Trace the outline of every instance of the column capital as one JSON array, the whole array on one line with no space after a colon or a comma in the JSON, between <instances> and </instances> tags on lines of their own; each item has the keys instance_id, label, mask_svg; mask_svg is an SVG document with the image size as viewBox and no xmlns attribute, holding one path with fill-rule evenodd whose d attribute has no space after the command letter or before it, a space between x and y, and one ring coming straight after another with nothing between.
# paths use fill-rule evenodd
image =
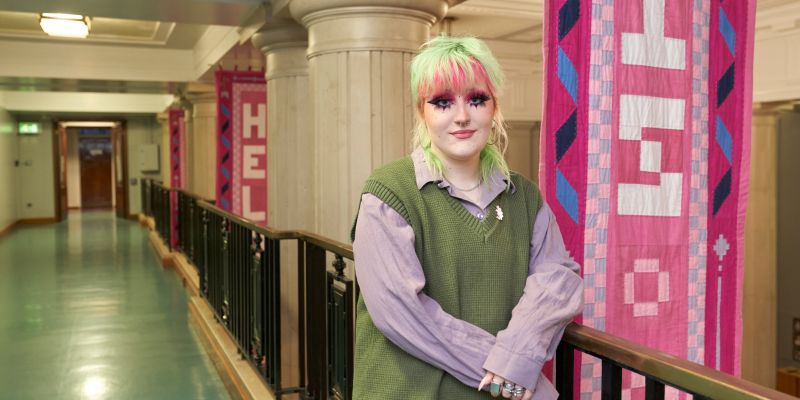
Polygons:
<instances>
[{"instance_id":1,"label":"column capital","mask_svg":"<svg viewBox=\"0 0 800 400\"><path fill-rule=\"evenodd\" d=\"M251 39L252 44L266 55L271 51L283 48L294 48L301 47L305 49L308 43L308 33L304 27L294 20L282 18L269 18L265 25L254 34Z\"/></svg>"},{"instance_id":2,"label":"column capital","mask_svg":"<svg viewBox=\"0 0 800 400\"><path fill-rule=\"evenodd\" d=\"M184 96L188 102L194 105L210 103L216 103L217 99L215 92L193 92L191 93L186 93Z\"/></svg>"},{"instance_id":3,"label":"column capital","mask_svg":"<svg viewBox=\"0 0 800 400\"><path fill-rule=\"evenodd\" d=\"M449 1L443 0L327 0L323 1L315 0L290 0L288 5L292 16L299 21L303 21L307 16L320 12L331 11L357 7L374 8L372 7L383 8L381 7L419 11L432 16L437 20L443 17L447 13ZM305 22L302 23L307 26Z\"/></svg>"},{"instance_id":4,"label":"column capital","mask_svg":"<svg viewBox=\"0 0 800 400\"><path fill-rule=\"evenodd\" d=\"M292 16L303 24L309 31L309 42L308 55L309 59L322 54L349 51L387 51L416 52L420 44L427 41L431 26L446 14L449 2L441 0L292 0L289 5Z\"/></svg>"},{"instance_id":5,"label":"column capital","mask_svg":"<svg viewBox=\"0 0 800 400\"><path fill-rule=\"evenodd\" d=\"M753 105L752 112L754 116L777 116L779 113L784 112L794 111L797 106L797 102L793 101L778 101L774 102L755 102Z\"/></svg>"}]
</instances>

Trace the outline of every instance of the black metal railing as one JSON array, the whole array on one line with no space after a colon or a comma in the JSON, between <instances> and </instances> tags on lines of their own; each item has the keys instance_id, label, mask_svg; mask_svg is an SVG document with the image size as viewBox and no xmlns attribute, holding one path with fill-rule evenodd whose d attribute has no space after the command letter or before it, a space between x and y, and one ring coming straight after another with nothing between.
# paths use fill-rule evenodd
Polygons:
<instances>
[{"instance_id":1,"label":"black metal railing","mask_svg":"<svg viewBox=\"0 0 800 400\"><path fill-rule=\"evenodd\" d=\"M203 257L205 246L205 239L203 236L203 212L198 206L198 201L203 200L213 205L213 201L207 200L186 191L173 189L173 191L177 197L177 208L178 212L177 225L177 249L181 251L195 267L199 270L205 267Z\"/></svg>"},{"instance_id":2,"label":"black metal railing","mask_svg":"<svg viewBox=\"0 0 800 400\"><path fill-rule=\"evenodd\" d=\"M156 225L156 231L169 249L172 250L171 243L171 208L170 195L171 191L162 184L157 182L150 181L150 193L152 210Z\"/></svg>"},{"instance_id":3,"label":"black metal railing","mask_svg":"<svg viewBox=\"0 0 800 400\"><path fill-rule=\"evenodd\" d=\"M796 398L776 391L700 365L620 338L588 327L572 323L566 330L556 355L556 386L562 398L569 399L575 398L574 387L576 376L574 369L575 351L599 358L602 363L602 400L621 399L622 385L622 371L626 370L645 376L645 398L649 400L664 399L666 387L672 387L686 393L692 394L694 399L750 400L754 399L787 400Z\"/></svg>"},{"instance_id":4,"label":"black metal railing","mask_svg":"<svg viewBox=\"0 0 800 400\"><path fill-rule=\"evenodd\" d=\"M358 286L344 275L345 260L353 260L352 247L312 233L301 231L280 231L260 226L220 209L205 201L195 200L200 216L200 238L204 245L201 251L194 249L200 276L200 292L214 310L216 317L236 341L240 354L256 368L278 398L285 394L298 393L305 399L350 399L352 395L355 309ZM787 395L578 324L568 326L556 355L556 386L564 400L578 398L574 385L580 374L575 372L575 351L599 358L602 363L602 399L620 399L622 395L622 369L644 375L646 399L664 399L666 386L692 394L697 399L793 399ZM298 268L297 300L299 308L298 318L299 364L296 371L282 371L281 332L281 290L295 290L280 286L280 244L285 241L297 241L297 264L283 268ZM169 197L159 193L161 185L153 184L153 213L158 227L169 221L169 213L158 210L168 209ZM282 387L281 375L288 372L300 374L297 386Z\"/></svg>"},{"instance_id":5,"label":"black metal railing","mask_svg":"<svg viewBox=\"0 0 800 400\"><path fill-rule=\"evenodd\" d=\"M141 189L140 193L141 197L141 201L142 213L148 217L152 217L153 215L151 203L151 179L141 179Z\"/></svg>"},{"instance_id":6,"label":"black metal railing","mask_svg":"<svg viewBox=\"0 0 800 400\"><path fill-rule=\"evenodd\" d=\"M280 231L260 226L218 208L204 201L197 201L204 216L202 230L206 244L204 254L206 268L201 269L201 295L207 299L220 323L224 325L236 342L241 355L253 365L278 397L292 393L300 393L303 398L350 398L353 366L353 336L355 283L344 275L344 259L352 260L352 249L348 246L307 232L293 231ZM282 372L281 325L280 247L282 241L296 241L298 250L297 259L298 276L297 299L301 317L298 322L299 364L295 373L300 377L297 386L283 387ZM333 259L333 271L326 270L327 256Z\"/></svg>"}]
</instances>

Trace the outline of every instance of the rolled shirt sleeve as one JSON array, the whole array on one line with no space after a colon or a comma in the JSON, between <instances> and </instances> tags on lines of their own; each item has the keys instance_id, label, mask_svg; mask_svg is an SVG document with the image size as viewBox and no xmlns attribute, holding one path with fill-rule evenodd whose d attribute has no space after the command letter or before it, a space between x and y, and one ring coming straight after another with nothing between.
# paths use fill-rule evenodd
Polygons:
<instances>
[{"instance_id":1,"label":"rolled shirt sleeve","mask_svg":"<svg viewBox=\"0 0 800 400\"><path fill-rule=\"evenodd\" d=\"M552 211L545 203L539 211L535 221L530 248L531 256L529 266L529 273L522 296L512 312L512 316L507 328L498 332L496 339L483 368L529 389L544 391L543 383L540 373L545 362L552 358L561 339L565 326L583 309L583 282L579 275L580 266L572 260L565 248L561 234ZM547 390L553 390L550 382L546 380Z\"/></svg>"},{"instance_id":2,"label":"rolled shirt sleeve","mask_svg":"<svg viewBox=\"0 0 800 400\"><path fill-rule=\"evenodd\" d=\"M396 211L373 195L363 194L356 224L356 235L353 245L356 274L364 301L373 323L389 340L408 353L448 373L466 385L477 388L485 372L482 367L495 343L495 336L476 326L456 318L445 312L437 302L421 291L425 285L425 277L414 247L415 239L413 229Z\"/></svg>"}]
</instances>

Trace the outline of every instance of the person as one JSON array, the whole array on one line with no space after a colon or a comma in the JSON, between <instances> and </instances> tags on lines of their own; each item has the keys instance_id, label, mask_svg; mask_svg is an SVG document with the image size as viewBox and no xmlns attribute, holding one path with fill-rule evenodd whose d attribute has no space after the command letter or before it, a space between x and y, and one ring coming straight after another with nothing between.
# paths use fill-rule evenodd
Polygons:
<instances>
[{"instance_id":1,"label":"person","mask_svg":"<svg viewBox=\"0 0 800 400\"><path fill-rule=\"evenodd\" d=\"M425 44L411 62L411 90L417 116L411 155L374 170L364 186L352 234L356 276L361 292L356 308L354 399L468 399L502 395L516 399L556 399L555 387L540 373L544 363L553 356L565 327L583 307L583 288L578 265L569 257L553 215L533 183L510 170L504 158L508 139L498 101L503 82L501 67L486 45L479 38L438 36Z\"/></svg>"}]
</instances>

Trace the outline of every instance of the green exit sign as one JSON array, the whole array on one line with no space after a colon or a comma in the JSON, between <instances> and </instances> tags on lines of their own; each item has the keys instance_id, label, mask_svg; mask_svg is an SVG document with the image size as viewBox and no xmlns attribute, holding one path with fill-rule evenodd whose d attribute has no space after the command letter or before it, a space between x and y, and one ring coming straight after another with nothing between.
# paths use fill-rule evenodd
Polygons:
<instances>
[{"instance_id":1,"label":"green exit sign","mask_svg":"<svg viewBox=\"0 0 800 400\"><path fill-rule=\"evenodd\" d=\"M37 134L41 133L41 123L37 122L18 122L18 132L20 135L27 134Z\"/></svg>"}]
</instances>

